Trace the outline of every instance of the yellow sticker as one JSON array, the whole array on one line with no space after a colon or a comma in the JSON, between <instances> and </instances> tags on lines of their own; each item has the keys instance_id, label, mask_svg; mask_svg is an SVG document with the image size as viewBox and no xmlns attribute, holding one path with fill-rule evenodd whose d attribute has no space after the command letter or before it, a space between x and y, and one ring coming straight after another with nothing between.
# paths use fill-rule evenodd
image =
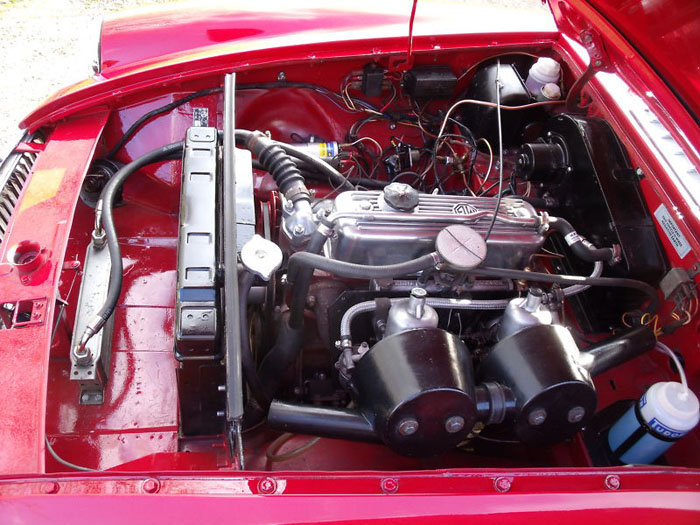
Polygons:
<instances>
[{"instance_id":1,"label":"yellow sticker","mask_svg":"<svg viewBox=\"0 0 700 525\"><path fill-rule=\"evenodd\" d=\"M65 168L56 168L52 169L44 169L35 171L31 177L30 182L22 199L20 206L19 211L23 211L38 204L54 197L57 192L65 173Z\"/></svg>"}]
</instances>

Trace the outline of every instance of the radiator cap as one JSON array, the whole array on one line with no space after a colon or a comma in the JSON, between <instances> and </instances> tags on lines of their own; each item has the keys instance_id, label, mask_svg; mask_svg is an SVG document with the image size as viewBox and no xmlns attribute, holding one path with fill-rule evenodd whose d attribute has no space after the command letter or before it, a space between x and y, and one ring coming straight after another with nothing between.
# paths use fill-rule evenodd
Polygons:
<instances>
[{"instance_id":1,"label":"radiator cap","mask_svg":"<svg viewBox=\"0 0 700 525\"><path fill-rule=\"evenodd\" d=\"M271 277L281 266L283 259L283 255L279 247L274 243L265 239L256 233L241 249L240 258L243 265L247 270L264 280L269 281Z\"/></svg>"}]
</instances>

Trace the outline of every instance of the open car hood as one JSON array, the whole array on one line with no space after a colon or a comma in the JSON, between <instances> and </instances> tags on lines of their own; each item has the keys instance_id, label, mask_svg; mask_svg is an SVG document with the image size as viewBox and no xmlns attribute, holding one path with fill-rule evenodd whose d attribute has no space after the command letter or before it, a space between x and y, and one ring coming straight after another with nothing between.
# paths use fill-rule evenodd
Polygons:
<instances>
[{"instance_id":1,"label":"open car hood","mask_svg":"<svg viewBox=\"0 0 700 525\"><path fill-rule=\"evenodd\" d=\"M700 3L695 0L559 0L555 1L549 0L550 5L554 13L558 26L563 31L568 24L575 23L576 15L588 6L593 8L609 22L640 54L675 93L698 122L700 118ZM603 33L602 37L615 40L616 36L611 33Z\"/></svg>"}]
</instances>

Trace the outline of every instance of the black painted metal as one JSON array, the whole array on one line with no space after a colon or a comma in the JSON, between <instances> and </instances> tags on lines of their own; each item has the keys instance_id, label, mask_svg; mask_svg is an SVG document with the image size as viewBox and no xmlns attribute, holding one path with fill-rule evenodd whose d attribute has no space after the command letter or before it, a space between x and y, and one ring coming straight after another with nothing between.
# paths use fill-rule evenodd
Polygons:
<instances>
[{"instance_id":1,"label":"black painted metal","mask_svg":"<svg viewBox=\"0 0 700 525\"><path fill-rule=\"evenodd\" d=\"M555 183L544 185L547 192L559 205L551 208L550 213L564 218L576 226L577 232L599 247L621 245L623 261L614 266L606 267L605 276L640 279L655 285L666 271L667 265L655 225L640 189L640 175L631 164L619 140L609 125L603 119L580 117L562 114L549 120L544 129L544 136L548 142L566 143L567 162L572 171ZM621 313L639 308L644 298L636 292L596 288L570 298L572 304L584 332L609 331L611 326L619 326ZM554 235L550 237L555 251L568 255L565 259L553 261L556 273L584 274L590 272L590 264L573 255L561 237Z\"/></svg>"},{"instance_id":2,"label":"black painted metal","mask_svg":"<svg viewBox=\"0 0 700 525\"><path fill-rule=\"evenodd\" d=\"M355 410L306 405L274 400L270 406L267 419L267 425L271 428L287 432L358 441L375 442L380 441L372 425L362 414Z\"/></svg>"},{"instance_id":3,"label":"black painted metal","mask_svg":"<svg viewBox=\"0 0 700 525\"><path fill-rule=\"evenodd\" d=\"M416 456L434 454L453 448L468 435L477 419L477 414L472 363L469 351L459 338L443 330L432 328L405 331L381 340L359 361L353 372L353 379L358 391L360 409L366 418L373 423L377 432L388 446L399 453ZM456 416L464 418L464 428L451 434L445 428L446 419ZM399 431L402 421L415 420L419 426L414 434L404 435Z\"/></svg>"},{"instance_id":4,"label":"black painted metal","mask_svg":"<svg viewBox=\"0 0 700 525\"><path fill-rule=\"evenodd\" d=\"M520 440L533 445L559 442L572 436L593 416L597 403L597 396L589 374L585 368L579 364L579 349L567 329L557 325L541 325L524 329L498 342L482 362L478 371L481 380L498 382L510 388L515 396L517 411L514 423L514 430ZM585 412L580 421L569 422L569 412L576 407L582 407ZM531 424L533 410L545 412L545 419L539 424Z\"/></svg>"},{"instance_id":5,"label":"black painted metal","mask_svg":"<svg viewBox=\"0 0 700 525\"><path fill-rule=\"evenodd\" d=\"M652 329L646 326L640 326L599 342L588 348L581 355L581 361L588 370L591 376L595 376L622 364L654 348L656 344L656 338Z\"/></svg>"}]
</instances>

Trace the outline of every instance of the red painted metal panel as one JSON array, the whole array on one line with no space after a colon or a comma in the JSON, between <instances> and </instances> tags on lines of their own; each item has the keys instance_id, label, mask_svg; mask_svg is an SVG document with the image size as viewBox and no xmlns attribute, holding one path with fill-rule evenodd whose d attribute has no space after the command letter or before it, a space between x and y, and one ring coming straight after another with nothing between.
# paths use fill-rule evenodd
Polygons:
<instances>
[{"instance_id":1,"label":"red painted metal panel","mask_svg":"<svg viewBox=\"0 0 700 525\"><path fill-rule=\"evenodd\" d=\"M678 521L698 519L700 476L696 470L630 469L604 471L547 469L533 473L522 466L500 471L490 457L490 472L473 469L422 472L346 475L334 472L248 474L244 477L226 477L217 472L203 472L195 478L161 476L146 485L143 478L106 478L103 474L43 478L37 481L0 483L0 495L16 495L39 510L10 516L33 520L44 505L52 505L49 515L86 503L78 520L95 513L114 515L121 522L155 515L158 519L211 519L236 512L248 521L359 521L403 517L423 521L453 519L507 519L543 522L572 520L570 510L582 510L572 521L604 518L646 520L663 518ZM178 443L198 450L190 454L178 452L176 399L172 350L178 166L177 162L135 177L123 191L128 205L115 211L125 266L125 282L116 317L114 371L104 407L78 406L76 388L65 379L67 357L53 354L48 382L53 392L46 415L48 431L57 451L71 461L105 469L127 462L123 470L210 469L220 465L221 450L200 454L207 444ZM253 51L223 56L221 49L191 60L186 54L162 63L137 66L114 78L54 100L35 114L32 126L101 101L115 103L126 93L149 87L153 106L159 105L169 88L156 84L178 82L235 67L245 68L306 58L320 49L325 57L367 55L376 41L360 40ZM0 386L20 388L21 393L0 400L0 410L9 415L8 426L0 429L0 438L19 452L18 460L0 457L0 472L41 472L44 405L26 415L43 400L48 348L19 356L5 349L39 346L47 342L48 327L43 325L0 333ZM70 206L31 218L35 224L52 225L38 234L58 246L49 252L51 264L60 262L80 179L104 120L93 123L93 135L66 134L76 123L61 123L42 156L44 167L59 168L69 162L74 169L74 185L60 190ZM636 90L654 92L653 107L687 149L699 143L697 130L675 98L613 29L603 30L614 65ZM308 456L273 468L302 469L372 468L376 469L435 468L438 463L417 465L392 461L384 448L325 440ZM590 87L608 107L604 111L632 153L633 161L651 175L642 184L651 203L676 203L683 212L688 208L663 174L663 169L594 79ZM185 128L188 118L154 120L122 154L127 158L166 142ZM233 501L204 498L157 498L142 508L138 497L130 498L125 510L117 499L81 498L82 494L144 494L147 486L162 494L253 494ZM68 256L83 255L92 214L81 205ZM554 461L531 464L585 465L579 442L572 442ZM492 40L483 36L440 38L440 48L483 46ZM510 34L498 39L503 44L551 43L554 35ZM261 514L262 498L254 496L268 492L268 486L276 493L288 495L331 494L326 498L279 498ZM662 372L648 356L628 369L653 381ZM116 135L144 109L139 106L110 119ZM286 92L266 98L270 108L293 106L291 111L304 112ZM251 468L264 469L264 441L248 449ZM255 100L239 105L241 121L248 123L261 115ZM581 69L584 65L563 37L555 48ZM416 52L435 50L437 40L416 38ZM347 62L318 67L316 75L342 72ZM381 41L397 53L405 46L405 37ZM621 381L621 388L633 398L639 394L638 383ZM604 480L615 475L623 490L614 494ZM586 12L585 24L605 28L592 12ZM697 444L697 435L680 443L674 451ZM698 381L698 360L692 360L690 381ZM337 494L372 494L358 502ZM52 501L28 496L58 491ZM500 478L509 495L494 495ZM682 227L700 231L693 217ZM451 494L453 498L416 496L426 494ZM57 279L54 266L44 286ZM16 380L20 373L21 385L10 385L9 373ZM0 287L8 279L17 277L0 273ZM621 396L601 389L610 401ZM321 106L308 95L307 107ZM274 67L253 74L272 75ZM0 513L7 510L7 502L0 500ZM333 463L328 457L345 454ZM48 470L60 469L51 462ZM687 464L679 455L677 464Z\"/></svg>"},{"instance_id":2,"label":"red painted metal panel","mask_svg":"<svg viewBox=\"0 0 700 525\"><path fill-rule=\"evenodd\" d=\"M235 519L237 523L256 524L294 524L299 523L350 524L388 523L435 524L454 523L559 525L564 522L573 525L667 522L677 524L697 524L699 517L698 494L657 492L648 494L633 493L569 495L554 494L542 495L437 496L407 496L329 497L239 496L231 499L213 496L181 497L146 495L123 497L56 495L12 498L3 505L5 515L10 522L41 524L55 523L55 516L75 525L139 523L146 521L151 524L194 523L202 522L211 523L225 522ZM50 483L45 490L52 490Z\"/></svg>"},{"instance_id":3,"label":"red painted metal panel","mask_svg":"<svg viewBox=\"0 0 700 525\"><path fill-rule=\"evenodd\" d=\"M46 305L42 323L31 327L0 330L0 412L3 422L0 426L0 440L6 453L0 454L0 471L6 473L25 473L44 472L44 421L46 410L46 391L49 354L49 342L59 277L70 228L81 184L93 152L108 117L105 111L58 124L44 150L39 156L3 243L0 271L0 302L14 302L45 297ZM10 263L13 247L26 240L31 240L46 250L46 271L40 280L30 280L25 284Z\"/></svg>"},{"instance_id":4,"label":"red painted metal panel","mask_svg":"<svg viewBox=\"0 0 700 525\"><path fill-rule=\"evenodd\" d=\"M479 471L438 471L431 473L363 473L330 475L326 473L290 474L251 473L245 476L205 473L199 474L97 475L90 479L81 475L0 481L0 512L7 522L53 523L57 515L69 523L123 523L127 522L172 523L199 521L210 522L233 519L247 523L366 523L377 520L416 523L473 523L476 518L479 523L591 523L649 523L659 521L675 523L696 523L700 517L699 474L681 470L632 472L628 469L610 470L590 471L524 471L517 474Z\"/></svg>"},{"instance_id":5,"label":"red painted metal panel","mask_svg":"<svg viewBox=\"0 0 700 525\"><path fill-rule=\"evenodd\" d=\"M46 417L46 432L54 449L61 457L90 468L107 469L159 453L175 454L178 449L178 418L175 370L177 366L173 353L177 224L177 217L130 203L115 209L115 222L118 229L124 269L124 280L115 318L110 377L105 390L105 402L101 405L79 405L77 384L67 380L66 372L71 367L67 357L56 352L52 353L49 375L49 393ZM88 242L94 212L81 202L77 209L66 259L83 259ZM66 470L63 466L48 458L47 471ZM140 173L135 179L148 179L147 173ZM78 297L76 284L73 297ZM161 197L161 192L150 199ZM184 464L182 460L172 465Z\"/></svg>"},{"instance_id":6,"label":"red painted metal panel","mask_svg":"<svg viewBox=\"0 0 700 525\"><path fill-rule=\"evenodd\" d=\"M298 45L304 43L339 42L395 37L400 38L404 54L408 51L409 22L413 14L413 0L397 0L385 4L364 0L345 4L303 0L292 3L274 1L253 5L243 2L209 2L194 9L168 6L104 21L102 31L101 54L103 75L110 78L124 70L149 65L158 60L210 52L216 48L240 51ZM494 34L523 31L536 33L556 31L551 16L547 11L504 9L495 6L462 5L458 3L426 4L418 2L413 26L415 36L484 33Z\"/></svg>"},{"instance_id":7,"label":"red painted metal panel","mask_svg":"<svg viewBox=\"0 0 700 525\"><path fill-rule=\"evenodd\" d=\"M676 91L699 120L700 118L700 3L695 0L654 0L621 2L617 0L588 0L596 9L610 21L653 66L662 78Z\"/></svg>"}]
</instances>

